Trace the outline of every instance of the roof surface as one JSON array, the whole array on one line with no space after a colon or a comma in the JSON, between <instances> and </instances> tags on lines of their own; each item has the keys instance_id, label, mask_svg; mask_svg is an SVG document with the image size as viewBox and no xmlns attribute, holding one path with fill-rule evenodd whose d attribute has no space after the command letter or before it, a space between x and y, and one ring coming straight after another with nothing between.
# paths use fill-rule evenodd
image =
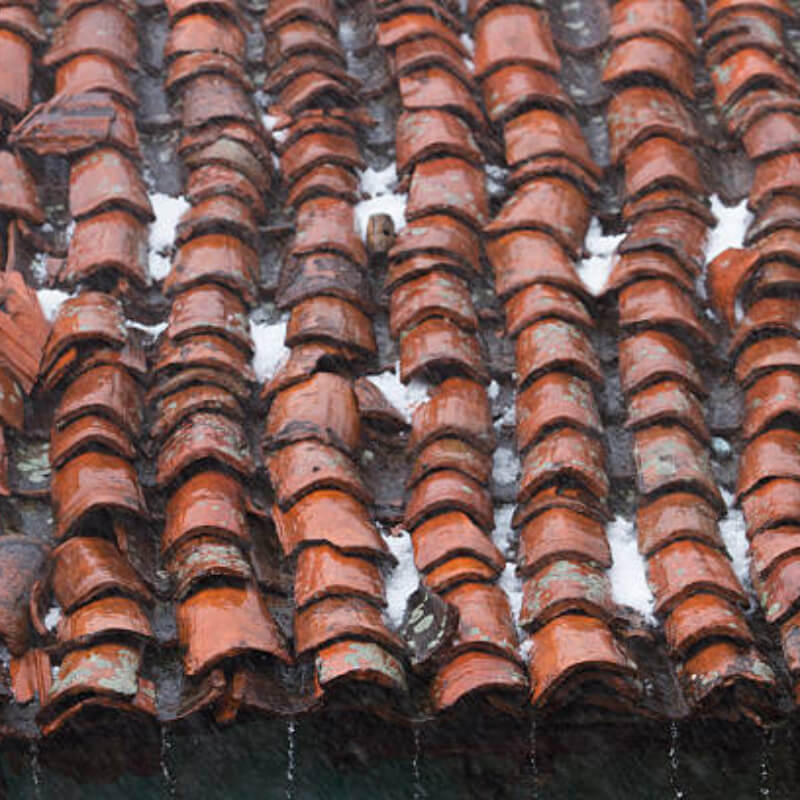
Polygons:
<instances>
[{"instance_id":1,"label":"roof surface","mask_svg":"<svg viewBox=\"0 0 800 800\"><path fill-rule=\"evenodd\" d=\"M56 7L0 3L0 201L3 304L0 308L0 490L2 502L0 637L5 648L3 733L14 740L79 735L102 719L151 728L204 717L225 725L253 715L288 717L358 711L405 727L463 713L519 718L676 719L701 716L775 723L792 713L800 671L800 277L800 102L792 7L778 0L638 1L539 4L493 0L355 3L273 0L261 7L229 0L123 3L59 0Z\"/></svg>"}]
</instances>

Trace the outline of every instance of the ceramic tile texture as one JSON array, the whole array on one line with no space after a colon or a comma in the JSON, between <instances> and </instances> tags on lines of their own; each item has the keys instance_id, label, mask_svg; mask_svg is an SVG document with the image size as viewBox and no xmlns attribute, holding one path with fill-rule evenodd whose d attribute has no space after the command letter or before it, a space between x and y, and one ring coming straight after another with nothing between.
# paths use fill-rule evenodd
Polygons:
<instances>
[{"instance_id":1,"label":"ceramic tile texture","mask_svg":"<svg viewBox=\"0 0 800 800\"><path fill-rule=\"evenodd\" d=\"M0 721L10 737L52 737L105 713L151 727L203 715L225 725L251 713L285 716L358 709L398 724L420 723L465 709L477 714L675 718L698 715L766 722L790 713L800 690L800 77L788 31L797 32L794 10L778 1L584 0L579 23L558 3L486 1L180 0L140 3L78 0L45 7L29 1L0 6L0 339L0 562ZM621 603L613 518L626 517L652 599L652 616ZM714 194L750 212L728 248L707 259ZM607 277L595 292L581 279L599 227L609 235Z\"/></svg>"}]
</instances>

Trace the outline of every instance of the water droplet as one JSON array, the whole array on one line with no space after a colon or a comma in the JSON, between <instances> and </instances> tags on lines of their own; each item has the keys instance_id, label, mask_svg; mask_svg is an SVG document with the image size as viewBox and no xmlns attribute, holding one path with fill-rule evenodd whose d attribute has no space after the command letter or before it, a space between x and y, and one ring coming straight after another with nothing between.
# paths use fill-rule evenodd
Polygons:
<instances>
[{"instance_id":1,"label":"water droplet","mask_svg":"<svg viewBox=\"0 0 800 800\"><path fill-rule=\"evenodd\" d=\"M420 768L421 746L421 731L419 726L415 725L413 727L414 751L412 761L413 793L412 794L413 800L424 800L425 794L422 784Z\"/></svg>"},{"instance_id":2,"label":"water droplet","mask_svg":"<svg viewBox=\"0 0 800 800\"><path fill-rule=\"evenodd\" d=\"M538 800L539 796L539 777L537 757L537 743L536 739L537 735L536 719L532 718L531 723L529 747L529 761L531 776L531 781L532 789L531 796L533 800Z\"/></svg>"},{"instance_id":3,"label":"water droplet","mask_svg":"<svg viewBox=\"0 0 800 800\"><path fill-rule=\"evenodd\" d=\"M773 731L765 731L763 737L759 778L759 796L767 799L771 797L770 780L770 753L773 742Z\"/></svg>"},{"instance_id":4,"label":"water droplet","mask_svg":"<svg viewBox=\"0 0 800 800\"><path fill-rule=\"evenodd\" d=\"M30 740L29 751L31 765L33 792L34 800L41 800L42 796L42 774L39 756L39 749L38 740L34 738Z\"/></svg>"},{"instance_id":5,"label":"water droplet","mask_svg":"<svg viewBox=\"0 0 800 800\"><path fill-rule=\"evenodd\" d=\"M296 745L296 724L294 719L290 719L287 725L287 762L286 785L286 800L294 800L295 794Z\"/></svg>"},{"instance_id":6,"label":"water droplet","mask_svg":"<svg viewBox=\"0 0 800 800\"><path fill-rule=\"evenodd\" d=\"M679 729L677 721L673 720L670 723L669 771L670 784L672 788L675 800L682 800L685 795L680 783L680 778L679 773L680 769L679 756Z\"/></svg>"},{"instance_id":7,"label":"water droplet","mask_svg":"<svg viewBox=\"0 0 800 800\"><path fill-rule=\"evenodd\" d=\"M160 767L164 782L166 797L171 800L177 797L177 788L175 779L170 768L169 759L169 753L172 747L172 743L166 726L160 725Z\"/></svg>"}]
</instances>

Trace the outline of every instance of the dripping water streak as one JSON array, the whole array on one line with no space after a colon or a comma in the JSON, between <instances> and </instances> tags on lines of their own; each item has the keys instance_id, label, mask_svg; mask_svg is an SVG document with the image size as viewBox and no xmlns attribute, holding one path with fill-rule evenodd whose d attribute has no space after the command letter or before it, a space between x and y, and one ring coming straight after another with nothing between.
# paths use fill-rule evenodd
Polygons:
<instances>
[{"instance_id":1,"label":"dripping water streak","mask_svg":"<svg viewBox=\"0 0 800 800\"><path fill-rule=\"evenodd\" d=\"M413 728L414 750L412 762L413 790L413 800L423 800L424 796L421 779L420 768L421 740L420 728L416 724Z\"/></svg>"},{"instance_id":2,"label":"dripping water streak","mask_svg":"<svg viewBox=\"0 0 800 800\"><path fill-rule=\"evenodd\" d=\"M295 794L296 741L296 723L292 718L287 725L287 762L286 785L286 800L294 800Z\"/></svg>"},{"instance_id":3,"label":"dripping water streak","mask_svg":"<svg viewBox=\"0 0 800 800\"><path fill-rule=\"evenodd\" d=\"M771 796L770 783L770 752L772 744L772 732L764 732L760 764L759 779L759 796L768 800Z\"/></svg>"},{"instance_id":4,"label":"dripping water streak","mask_svg":"<svg viewBox=\"0 0 800 800\"><path fill-rule=\"evenodd\" d=\"M177 797L176 784L169 765L169 753L172 746L166 726L161 725L160 760L160 766L166 792L166 796L172 800Z\"/></svg>"},{"instance_id":5,"label":"dripping water streak","mask_svg":"<svg viewBox=\"0 0 800 800\"><path fill-rule=\"evenodd\" d=\"M679 758L678 754L679 740L679 730L677 721L673 720L670 723L669 773L670 783L673 791L674 799L681 800L685 795L680 785L679 774Z\"/></svg>"},{"instance_id":6,"label":"dripping water streak","mask_svg":"<svg viewBox=\"0 0 800 800\"><path fill-rule=\"evenodd\" d=\"M531 722L529 749L529 760L531 776L532 790L531 796L533 800L538 800L539 796L539 778L537 756L537 745L536 736L537 738L536 721L534 717Z\"/></svg>"},{"instance_id":7,"label":"dripping water streak","mask_svg":"<svg viewBox=\"0 0 800 800\"><path fill-rule=\"evenodd\" d=\"M31 766L33 789L33 795L36 800L41 800L42 796L42 775L39 757L39 747L38 742L35 738L30 740L29 751Z\"/></svg>"}]
</instances>

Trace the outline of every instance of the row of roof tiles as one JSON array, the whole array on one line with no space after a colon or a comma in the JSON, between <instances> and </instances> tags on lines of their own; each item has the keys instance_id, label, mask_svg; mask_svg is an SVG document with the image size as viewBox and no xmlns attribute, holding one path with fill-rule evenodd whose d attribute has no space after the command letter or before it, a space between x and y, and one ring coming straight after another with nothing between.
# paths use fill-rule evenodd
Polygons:
<instances>
[{"instance_id":1,"label":"row of roof tiles","mask_svg":"<svg viewBox=\"0 0 800 800\"><path fill-rule=\"evenodd\" d=\"M476 54L487 53L485 67L478 69L485 106L502 130L510 196L484 230L497 293L505 306L507 334L516 341L516 443L522 464L513 526L519 528L518 568L523 578L523 596L519 622L530 638L531 701L552 710L579 697L581 703L623 709L642 692L635 665L624 642L609 626L616 613L606 572L612 561L604 528L610 486L606 469L602 425L594 392L605 380L589 334L595 324L573 264L581 253L590 218L591 201L601 172L593 161L579 127L572 104L558 84L559 62L545 15L534 7L503 3L476 18L474 30ZM531 101L547 103L545 108L531 106Z\"/></svg>"},{"instance_id":2,"label":"row of roof tiles","mask_svg":"<svg viewBox=\"0 0 800 800\"><path fill-rule=\"evenodd\" d=\"M404 525L411 535L416 566L425 585L458 611L458 624L451 639L442 639L431 693L435 710L444 710L473 692L519 695L527 689L527 677L521 668L517 635L507 596L496 582L504 566L504 557L490 539L495 519L487 484L495 442L486 384L490 373L471 292L479 283L482 255L481 231L490 216L480 139L485 137L485 121L473 98L476 88L472 69L463 59L469 54L459 36L461 28L429 16L387 4L378 27L378 42L387 49L390 66L398 81L402 107L396 127L397 170L408 190L407 224L388 253L386 290L389 297L389 328L399 343L401 380L430 375L437 383L426 403L413 414L409 444L411 477ZM429 97L438 99L426 102L402 87L424 82ZM457 80L466 103L447 97L452 75ZM462 250L447 246L455 234L467 244ZM466 377L445 377L450 370ZM441 235L445 227L453 232L446 238Z\"/></svg>"},{"instance_id":3,"label":"row of roof tiles","mask_svg":"<svg viewBox=\"0 0 800 800\"><path fill-rule=\"evenodd\" d=\"M48 391L56 393L50 440L51 486L55 538L61 543L49 554L47 570L31 588L31 617L42 646L12 655L12 688L19 703L38 695L40 709L36 719L44 733L52 732L89 706L111 706L136 714L155 714L155 684L140 674L145 642L154 636L145 610L153 604L152 589L145 581L152 567L143 556L141 519L149 515L134 463L144 434L141 381L146 370L144 354L132 343L120 303L110 294L85 291L62 305L43 349L39 378ZM118 78L137 66L138 44L135 22L126 10L110 4L72 4L60 8L60 20L43 63L61 70L62 79L51 102L35 107L20 123L10 141L43 154L57 154L70 159L69 212L76 226L64 264L53 266L54 281L70 286L107 269L122 276L117 288L123 292L129 283L146 283L147 224L154 217L141 172L141 154L132 110L120 96ZM61 621L52 632L45 622L45 611L54 605L61 610ZM96 124L79 122L83 113Z\"/></svg>"},{"instance_id":4,"label":"row of roof tiles","mask_svg":"<svg viewBox=\"0 0 800 800\"><path fill-rule=\"evenodd\" d=\"M685 136L673 138L657 130L648 132L646 124L626 131L632 142L617 150L624 176L623 203L643 206L644 212L629 222L628 234L618 249L627 256L637 232L649 226L649 238L638 241L635 251L647 250L647 267L620 280L612 275L621 328L629 334L620 345L621 380L634 430L634 450L640 499L638 535L647 552L649 581L654 594L657 613L663 617L668 644L677 659L684 690L692 703L704 708L729 701L724 697L730 688L741 693L732 701L744 714L760 715L760 701L744 691L745 687L773 690L776 681L771 667L754 645L754 637L743 612L750 603L731 565L715 521L727 510L710 467L708 434L699 402L708 391L693 354L713 343L699 314L692 282L701 275L708 222L691 209L692 201L708 199L699 162ZM693 98L693 60L696 50L693 30L681 24L688 12L654 20L618 39L612 26L613 48L602 77L611 87L654 81L671 94L671 103L690 103ZM665 514L683 515L681 526L671 526L657 542L649 539L643 517L651 520ZM737 58L713 32L716 48L704 50L713 58L722 45L726 58ZM711 4L710 29L717 30L719 18ZM653 278L648 273L654 263L664 264ZM670 276L684 272L684 281Z\"/></svg>"},{"instance_id":5,"label":"row of roof tiles","mask_svg":"<svg viewBox=\"0 0 800 800\"><path fill-rule=\"evenodd\" d=\"M710 264L706 281L711 300L730 333L729 350L744 396L742 435L744 445L738 467L737 497L744 511L751 558L751 578L767 621L779 627L783 653L797 689L798 665L797 638L798 620L792 609L798 597L795 539L796 480L800 476L795 467L796 375L792 369L796 344L793 321L797 301L791 297L792 272L795 268L797 231L786 215L798 186L793 167L797 138L787 111L796 100L798 85L790 66L795 64L784 43L783 25L789 9L778 4L766 3L750 10L735 8L712 22L705 35L719 42L704 54L714 83L714 102L732 135L738 138L755 168L748 203L754 217L743 239L749 246L745 249L727 249Z\"/></svg>"}]
</instances>

